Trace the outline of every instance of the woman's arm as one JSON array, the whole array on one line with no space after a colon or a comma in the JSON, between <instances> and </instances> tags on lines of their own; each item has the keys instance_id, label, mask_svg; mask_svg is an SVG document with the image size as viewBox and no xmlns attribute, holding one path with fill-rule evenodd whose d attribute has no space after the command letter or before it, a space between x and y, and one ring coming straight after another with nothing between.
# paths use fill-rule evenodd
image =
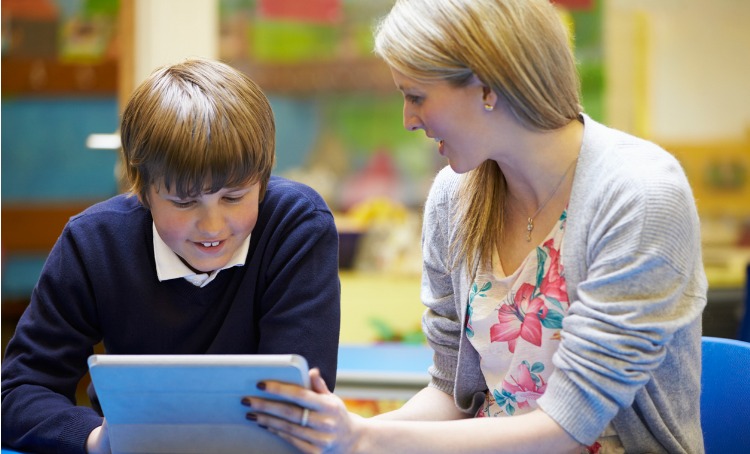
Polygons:
<instances>
[{"instance_id":1,"label":"woman's arm","mask_svg":"<svg viewBox=\"0 0 750 454\"><path fill-rule=\"evenodd\" d=\"M289 397L310 410L305 427L301 425L303 418L303 409L296 405L249 397L245 402L251 409L250 418L295 445L304 452L349 453L389 452L440 453L470 452L475 453L499 453L576 452L581 446L540 409L525 415L502 418L470 418L456 409L451 397L440 391L428 388L419 393L407 403L403 409L376 418L364 419L347 411L343 401L329 391L317 371L313 369L311 376L313 391L282 383L270 382L264 384L266 392ZM410 418L427 415L428 420L406 420L396 419L398 415ZM453 416L463 419L449 418Z\"/></svg>"},{"instance_id":2,"label":"woman's arm","mask_svg":"<svg viewBox=\"0 0 750 454\"><path fill-rule=\"evenodd\" d=\"M581 446L547 415L539 409L521 416L495 418L474 418L452 421L396 421L364 420L357 428L354 437L357 441L353 452L382 452L443 453L470 452L474 454L483 453L499 453L580 452Z\"/></svg>"},{"instance_id":3,"label":"woman's arm","mask_svg":"<svg viewBox=\"0 0 750 454\"><path fill-rule=\"evenodd\" d=\"M396 410L374 416L373 419L385 420L414 421L431 421L452 420L465 418L471 416L458 410L455 405L451 396L441 391L431 387L426 387L420 391L405 403L403 406Z\"/></svg>"}]
</instances>

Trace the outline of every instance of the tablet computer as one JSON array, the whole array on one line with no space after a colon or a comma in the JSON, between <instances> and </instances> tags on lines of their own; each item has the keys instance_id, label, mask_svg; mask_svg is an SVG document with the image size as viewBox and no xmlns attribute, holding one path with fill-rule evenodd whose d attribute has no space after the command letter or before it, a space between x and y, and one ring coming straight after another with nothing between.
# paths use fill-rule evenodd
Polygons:
<instances>
[{"instance_id":1,"label":"tablet computer","mask_svg":"<svg viewBox=\"0 0 750 454\"><path fill-rule=\"evenodd\" d=\"M251 409L240 404L243 396L265 396L256 386L259 381L282 381L310 388L307 361L299 355L118 355L96 354L88 358L90 375L107 423L112 453L234 453L238 452L280 454L299 453L294 446L244 417Z\"/></svg>"}]
</instances>

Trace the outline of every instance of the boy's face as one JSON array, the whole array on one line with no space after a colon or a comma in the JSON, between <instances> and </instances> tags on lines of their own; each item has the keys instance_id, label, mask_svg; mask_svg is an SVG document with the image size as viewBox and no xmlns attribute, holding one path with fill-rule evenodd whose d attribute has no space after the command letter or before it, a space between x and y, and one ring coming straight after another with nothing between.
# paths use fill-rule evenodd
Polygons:
<instances>
[{"instance_id":1,"label":"boy's face","mask_svg":"<svg viewBox=\"0 0 750 454\"><path fill-rule=\"evenodd\" d=\"M226 265L256 225L259 205L259 183L249 183L243 186L232 188L223 188L218 192L185 199L178 197L173 189L169 192L160 184L151 185L148 194L148 201L157 231L165 243L190 267L196 271L209 272L220 269Z\"/></svg>"}]
</instances>

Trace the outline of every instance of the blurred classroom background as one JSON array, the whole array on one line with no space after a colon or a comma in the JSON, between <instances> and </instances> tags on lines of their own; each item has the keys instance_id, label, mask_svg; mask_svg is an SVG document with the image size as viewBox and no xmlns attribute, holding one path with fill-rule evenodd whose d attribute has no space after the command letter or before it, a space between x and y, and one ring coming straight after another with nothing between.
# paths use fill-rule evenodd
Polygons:
<instances>
[{"instance_id":1,"label":"blurred classroom background","mask_svg":"<svg viewBox=\"0 0 750 454\"><path fill-rule=\"evenodd\" d=\"M270 98L277 120L278 164L274 173L307 183L319 191L334 210L341 235L342 345L365 345L382 342L423 343L419 320L423 309L419 299L421 208L434 174L444 165L431 140L402 129L402 98L393 85L387 67L372 55L372 26L389 8L393 0L2 0L2 327L3 349L28 299L46 254L70 215L119 192L117 142L118 115L133 88L156 67L192 56L219 58L243 70L257 81ZM704 258L710 282L709 304L704 317L704 335L735 337L745 309L746 264L750 261L750 48L750 2L735 0L554 0L570 29L582 79L584 109L595 119L657 142L680 158L691 182L703 222Z\"/></svg>"}]
</instances>

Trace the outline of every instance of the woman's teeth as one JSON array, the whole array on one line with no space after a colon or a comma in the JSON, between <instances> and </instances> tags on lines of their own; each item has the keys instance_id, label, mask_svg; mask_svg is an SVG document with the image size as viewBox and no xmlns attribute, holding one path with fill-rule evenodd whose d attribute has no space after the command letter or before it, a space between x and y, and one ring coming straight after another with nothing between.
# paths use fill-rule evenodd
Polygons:
<instances>
[{"instance_id":1,"label":"woman's teeth","mask_svg":"<svg viewBox=\"0 0 750 454\"><path fill-rule=\"evenodd\" d=\"M220 241L217 241L213 242L204 242L201 244L205 247L215 247L219 245L220 243Z\"/></svg>"}]
</instances>

